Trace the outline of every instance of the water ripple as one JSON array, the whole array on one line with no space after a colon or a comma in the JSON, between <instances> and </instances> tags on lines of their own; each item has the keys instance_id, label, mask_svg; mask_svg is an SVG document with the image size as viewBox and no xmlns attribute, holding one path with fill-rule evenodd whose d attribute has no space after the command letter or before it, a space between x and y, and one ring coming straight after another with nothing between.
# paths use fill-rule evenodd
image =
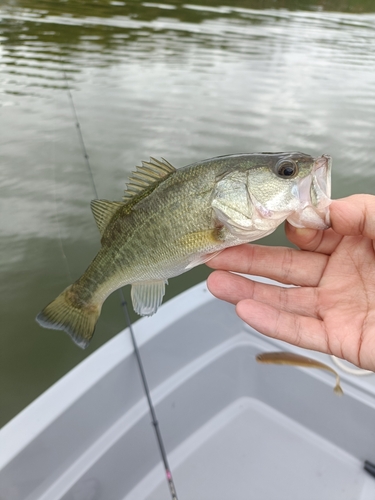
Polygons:
<instances>
[{"instance_id":1,"label":"water ripple","mask_svg":"<svg viewBox=\"0 0 375 500\"><path fill-rule=\"evenodd\" d=\"M25 331L33 339L50 338L33 321L37 308L68 284L65 265L67 260L74 276L83 271L100 240L88 206L92 193L65 84L65 72L74 98L100 197L120 200L127 176L136 164L149 156L164 157L179 167L198 160L222 154L268 150L300 150L313 154L330 153L333 157L333 196L337 197L357 192L374 192L375 124L375 15L277 9L257 10L242 7L257 3L237 0L225 5L212 1L207 7L166 0L161 3L99 0L90 4L77 0L62 3L46 0L17 0L13 7L2 7L0 13L0 165L2 268L4 278L0 282L0 303L8 304L7 334L17 339L17 366L31 362L30 379L37 363L27 348L20 354L18 346L25 345ZM1 379L14 381L14 371ZM66 348L67 358L71 359L73 349ZM272 5L276 3L262 0L261 4ZM325 0L324 5L333 5L332 0ZM27 300L19 301L21 291ZM43 368L43 380L49 376Z\"/></svg>"}]
</instances>

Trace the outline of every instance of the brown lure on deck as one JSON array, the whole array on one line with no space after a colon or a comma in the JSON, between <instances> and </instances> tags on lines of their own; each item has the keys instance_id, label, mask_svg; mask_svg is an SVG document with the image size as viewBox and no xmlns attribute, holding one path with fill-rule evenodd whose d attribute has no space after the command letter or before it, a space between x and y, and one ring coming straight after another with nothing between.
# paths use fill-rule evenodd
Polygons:
<instances>
[{"instance_id":1,"label":"brown lure on deck","mask_svg":"<svg viewBox=\"0 0 375 500\"><path fill-rule=\"evenodd\" d=\"M334 392L338 395L342 395L343 391L340 384L340 378L337 372L329 366L314 359L293 353L280 351L281 352L269 352L258 354L256 357L257 362L261 363L276 364L294 366L298 366L308 368L313 368L322 369L328 371L332 373L336 376L336 384L334 388Z\"/></svg>"}]
</instances>

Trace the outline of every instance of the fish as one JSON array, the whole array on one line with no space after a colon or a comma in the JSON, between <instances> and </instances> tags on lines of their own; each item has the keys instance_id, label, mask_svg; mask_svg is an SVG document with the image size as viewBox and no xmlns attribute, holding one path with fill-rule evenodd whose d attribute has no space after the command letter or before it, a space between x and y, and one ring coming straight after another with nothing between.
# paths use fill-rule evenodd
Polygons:
<instances>
[{"instance_id":1,"label":"fish","mask_svg":"<svg viewBox=\"0 0 375 500\"><path fill-rule=\"evenodd\" d=\"M86 348L92 337L105 299L118 288L131 284L131 297L134 310L140 315L149 316L155 313L162 302L168 280L206 262L225 248L253 241L271 233L285 220L298 227L325 229L330 226L329 215L331 167L331 157L325 154L317 158L298 152L281 153L255 153L227 155L208 159L177 169L164 159L143 161L130 176L122 201L92 200L91 208L101 236L101 248L82 276L42 310L35 319L42 327L66 331L81 348Z\"/></svg>"},{"instance_id":2,"label":"fish","mask_svg":"<svg viewBox=\"0 0 375 500\"><path fill-rule=\"evenodd\" d=\"M338 374L334 369L327 365L314 359L301 355L289 352L278 351L280 352L271 352L261 353L256 356L256 360L260 363L273 364L296 366L310 368L315 368L325 370L330 372L334 374L336 378L336 383L333 390L338 395L342 395L343 391L340 384L340 378Z\"/></svg>"}]
</instances>

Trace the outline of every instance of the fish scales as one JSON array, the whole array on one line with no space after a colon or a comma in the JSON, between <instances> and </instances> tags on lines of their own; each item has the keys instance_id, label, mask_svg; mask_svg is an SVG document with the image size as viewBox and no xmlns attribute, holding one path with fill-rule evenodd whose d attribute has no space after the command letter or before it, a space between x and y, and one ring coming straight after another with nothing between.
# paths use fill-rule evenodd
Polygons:
<instances>
[{"instance_id":1,"label":"fish scales","mask_svg":"<svg viewBox=\"0 0 375 500\"><path fill-rule=\"evenodd\" d=\"M298 227L310 227L325 228L329 226L330 181L330 156L324 155L316 159L302 153L259 153L223 156L206 160L175 170L168 162L153 159L142 164L131 177L123 202L92 201L92 210L101 234L101 249L82 276L64 291L37 316L37 320L43 327L66 330L80 346L85 347L91 338L104 301L108 295L121 286L132 284L132 299L134 308L140 315L154 314L162 301L167 280L207 260L224 248L252 241L270 233L286 219Z\"/></svg>"},{"instance_id":2,"label":"fish scales","mask_svg":"<svg viewBox=\"0 0 375 500\"><path fill-rule=\"evenodd\" d=\"M131 213L127 213L126 205L120 208L115 221L105 232L102 240L103 248L100 253L104 256L103 265L110 263L115 271L115 275L121 275L121 282L140 281L144 279L157 279L168 278L173 275L173 270L167 271L171 264L171 259L179 259L183 262L187 261L186 255L193 251L214 250L217 242L201 238L196 233L207 231L214 228L210 206L210 199L218 166L200 164L192 168L179 170L172 176L161 182L157 188L146 198L142 199ZM190 245L188 249L184 248L179 243L188 234L197 235L189 240ZM191 198L194 194L194 204L191 203ZM207 189L207 185L211 185L211 189ZM165 246L167 240L171 243Z\"/></svg>"},{"instance_id":3,"label":"fish scales","mask_svg":"<svg viewBox=\"0 0 375 500\"><path fill-rule=\"evenodd\" d=\"M103 253L106 261L111 263L114 270L122 276L121 282L139 281L145 279L158 279L171 277L163 275L166 266L170 265L172 259L179 258L184 259L186 254L178 243L183 236L192 232L208 230L212 224L208 210L209 194L199 196L193 206L189 202L191 193L196 190L197 183L189 176L189 172L178 172L172 177L163 182L146 198L139 202L130 214L126 214L126 206L121 208L114 224L109 227L103 236ZM164 245L168 239L171 245Z\"/></svg>"}]
</instances>

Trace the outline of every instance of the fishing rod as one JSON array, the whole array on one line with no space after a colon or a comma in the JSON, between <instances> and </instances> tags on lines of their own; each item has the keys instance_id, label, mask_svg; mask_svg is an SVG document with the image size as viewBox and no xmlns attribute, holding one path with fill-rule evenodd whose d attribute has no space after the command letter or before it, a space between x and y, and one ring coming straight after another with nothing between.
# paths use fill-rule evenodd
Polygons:
<instances>
[{"instance_id":1,"label":"fishing rod","mask_svg":"<svg viewBox=\"0 0 375 500\"><path fill-rule=\"evenodd\" d=\"M152 402L151 396L139 349L137 345L130 317L126 300L125 300L122 288L118 290L120 297L120 302L130 334L137 363L141 378L144 391L147 401L151 417L151 421L154 428L160 453L164 466L166 476L172 500L178 500L176 491L164 444L161 433L154 406ZM91 181L93 191L97 200L99 198L94 179L90 162L77 113L72 94L70 90L69 82L65 71L63 71L66 87L74 117L83 155L85 159L86 165Z\"/></svg>"}]
</instances>

